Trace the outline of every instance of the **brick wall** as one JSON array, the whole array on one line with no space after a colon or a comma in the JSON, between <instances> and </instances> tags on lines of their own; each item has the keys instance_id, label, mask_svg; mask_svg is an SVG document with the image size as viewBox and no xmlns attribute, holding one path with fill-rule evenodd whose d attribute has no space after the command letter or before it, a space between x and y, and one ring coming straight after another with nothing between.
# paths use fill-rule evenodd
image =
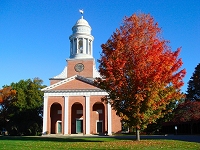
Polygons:
<instances>
[{"instance_id":1,"label":"brick wall","mask_svg":"<svg viewBox=\"0 0 200 150\"><path fill-rule=\"evenodd\" d=\"M79 75L87 78L92 78L93 76L93 71L94 59L87 59L85 60L68 60L67 75L68 78L75 75ZM80 72L76 72L74 68L77 63L82 63L84 66L84 70Z\"/></svg>"},{"instance_id":2,"label":"brick wall","mask_svg":"<svg viewBox=\"0 0 200 150\"><path fill-rule=\"evenodd\" d=\"M61 90L66 89L64 90L69 90L72 89L70 90L75 89L96 89L98 88L94 86L87 83L85 83L79 80L75 79L71 81L59 86L54 88L54 90Z\"/></svg>"}]
</instances>

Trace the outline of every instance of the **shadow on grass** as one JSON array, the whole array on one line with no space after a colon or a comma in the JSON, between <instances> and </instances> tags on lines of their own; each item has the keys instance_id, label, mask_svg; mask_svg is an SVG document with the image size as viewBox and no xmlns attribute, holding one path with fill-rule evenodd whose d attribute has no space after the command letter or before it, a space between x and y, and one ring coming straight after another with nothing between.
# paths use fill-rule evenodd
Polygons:
<instances>
[{"instance_id":1,"label":"shadow on grass","mask_svg":"<svg viewBox=\"0 0 200 150\"><path fill-rule=\"evenodd\" d=\"M35 136L31 137L23 136L2 136L1 135L0 140L12 140L27 141L45 141L60 142L104 142L101 140L99 140L95 138L94 140L91 138L86 138L82 137L78 138L80 137L74 138L66 137L62 136L64 137L44 137L40 136L42 137Z\"/></svg>"},{"instance_id":2,"label":"shadow on grass","mask_svg":"<svg viewBox=\"0 0 200 150\"><path fill-rule=\"evenodd\" d=\"M200 143L200 135L141 135L140 138L142 140L177 140L181 141L194 142ZM130 136L115 136L116 139L123 140L129 140L127 139L135 140L136 138L136 136L132 135L128 135Z\"/></svg>"},{"instance_id":3,"label":"shadow on grass","mask_svg":"<svg viewBox=\"0 0 200 150\"><path fill-rule=\"evenodd\" d=\"M103 142L107 141L126 140L136 140L136 136L134 135L120 136L116 135L114 136L78 136L80 137L72 136L59 136L55 137L49 136L34 136L30 137L24 136L0 136L0 140L10 140L29 141L43 141L62 142ZM166 135L168 136L160 135L141 135L141 140L175 140L191 142L195 142L200 143L200 135Z\"/></svg>"}]
</instances>

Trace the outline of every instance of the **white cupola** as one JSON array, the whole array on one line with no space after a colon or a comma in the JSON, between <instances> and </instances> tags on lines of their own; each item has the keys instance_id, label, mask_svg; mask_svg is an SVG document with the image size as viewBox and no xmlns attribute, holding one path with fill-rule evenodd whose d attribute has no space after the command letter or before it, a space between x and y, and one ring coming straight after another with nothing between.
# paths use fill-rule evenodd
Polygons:
<instances>
[{"instance_id":1,"label":"white cupola","mask_svg":"<svg viewBox=\"0 0 200 150\"><path fill-rule=\"evenodd\" d=\"M94 38L91 34L91 30L92 30L90 26L86 20L82 18L84 17L82 16L76 23L72 28L72 35L69 37L70 41L70 59L82 59L93 58L93 42Z\"/></svg>"}]
</instances>

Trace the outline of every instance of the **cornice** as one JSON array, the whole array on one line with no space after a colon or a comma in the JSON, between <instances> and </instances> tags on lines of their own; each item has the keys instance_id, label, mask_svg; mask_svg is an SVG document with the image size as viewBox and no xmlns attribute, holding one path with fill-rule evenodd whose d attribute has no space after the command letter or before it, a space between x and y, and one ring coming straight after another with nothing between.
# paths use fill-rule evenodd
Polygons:
<instances>
[{"instance_id":1,"label":"cornice","mask_svg":"<svg viewBox=\"0 0 200 150\"><path fill-rule=\"evenodd\" d=\"M45 91L44 96L103 96L108 95L108 93L100 89L96 90L57 90Z\"/></svg>"}]
</instances>

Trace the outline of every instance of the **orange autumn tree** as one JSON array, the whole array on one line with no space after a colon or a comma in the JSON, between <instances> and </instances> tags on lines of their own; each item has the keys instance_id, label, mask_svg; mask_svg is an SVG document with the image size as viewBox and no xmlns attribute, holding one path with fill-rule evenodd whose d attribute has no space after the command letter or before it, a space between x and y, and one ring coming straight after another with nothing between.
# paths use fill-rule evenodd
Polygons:
<instances>
[{"instance_id":1,"label":"orange autumn tree","mask_svg":"<svg viewBox=\"0 0 200 150\"><path fill-rule=\"evenodd\" d=\"M5 103L5 101L9 101L8 100L13 98L16 94L16 90L14 90L10 87L5 87L2 89L0 89L0 104Z\"/></svg>"},{"instance_id":2,"label":"orange autumn tree","mask_svg":"<svg viewBox=\"0 0 200 150\"><path fill-rule=\"evenodd\" d=\"M17 100L16 99L16 90L14 90L10 87L5 87L2 89L0 89L0 125L1 127L5 125L4 123L7 119L8 120L9 117L7 116L9 115L8 108L12 106L13 101Z\"/></svg>"},{"instance_id":3,"label":"orange autumn tree","mask_svg":"<svg viewBox=\"0 0 200 150\"><path fill-rule=\"evenodd\" d=\"M183 97L180 91L181 86L184 84L182 80L186 73L185 69L178 71L182 65L182 60L178 57L180 52L180 48L173 52L169 46L167 41L161 38L160 34L161 30L158 26L158 23L155 23L153 18L148 14L133 14L132 16L124 18L123 23L120 28L115 31L111 37L106 43L101 45L102 49L101 58L97 61L100 63L99 67L99 71L102 77L103 78L97 78L96 83L98 87L108 92L108 96L102 98L103 101L110 103L112 107L122 119L122 121L126 122L129 126L137 129L136 136L138 141L140 138L139 131L146 128L148 124L155 122L158 118L162 117L167 113L166 106L170 103Z\"/></svg>"}]
</instances>

